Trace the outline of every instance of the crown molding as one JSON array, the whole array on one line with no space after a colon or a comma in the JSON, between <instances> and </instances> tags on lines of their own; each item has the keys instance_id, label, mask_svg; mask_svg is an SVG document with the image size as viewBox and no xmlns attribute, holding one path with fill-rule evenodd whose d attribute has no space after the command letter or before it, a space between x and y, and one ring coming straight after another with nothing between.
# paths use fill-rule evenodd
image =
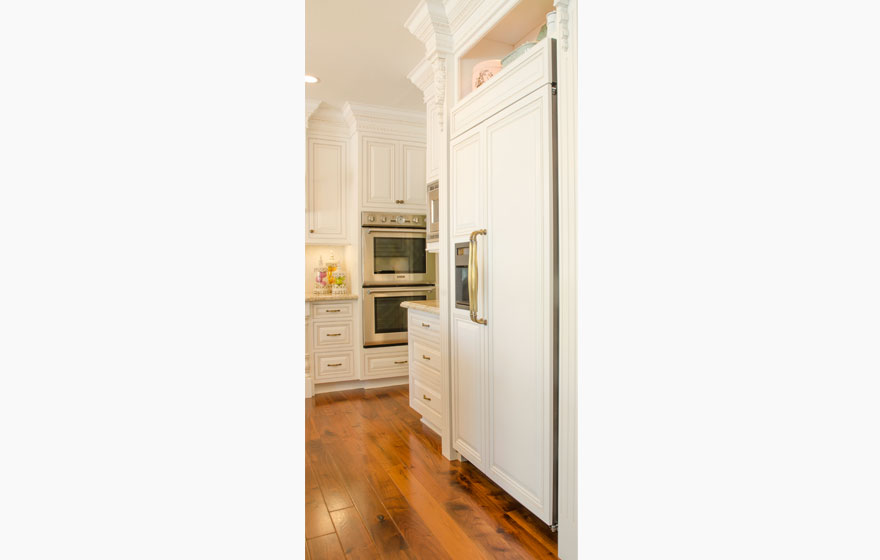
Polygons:
<instances>
[{"instance_id":1,"label":"crown molding","mask_svg":"<svg viewBox=\"0 0 880 560\"><path fill-rule=\"evenodd\" d=\"M407 77L423 94L423 99L426 104L436 97L433 67L427 58L423 58L408 74Z\"/></svg>"},{"instance_id":2,"label":"crown molding","mask_svg":"<svg viewBox=\"0 0 880 560\"><path fill-rule=\"evenodd\" d=\"M407 110L374 105L346 102L342 110L344 120L351 134L362 133L384 134L398 136L409 136L423 140L425 136L425 124L426 120L424 112Z\"/></svg>"},{"instance_id":3,"label":"crown molding","mask_svg":"<svg viewBox=\"0 0 880 560\"><path fill-rule=\"evenodd\" d=\"M337 109L324 105L320 105L313 110L307 124L308 134L314 134L329 135L335 137L342 137L347 138L349 135L349 129L341 112Z\"/></svg>"},{"instance_id":4,"label":"crown molding","mask_svg":"<svg viewBox=\"0 0 880 560\"><path fill-rule=\"evenodd\" d=\"M408 78L422 90L426 104L432 99L438 111L432 111L437 115L439 127L443 131L447 83L447 61L451 59L453 48L453 37L443 0L421 0L405 23L405 27L421 42L425 45L426 53L425 58L409 73ZM424 85L428 78L428 68L433 82L433 92L430 85Z\"/></svg>"},{"instance_id":5,"label":"crown molding","mask_svg":"<svg viewBox=\"0 0 880 560\"><path fill-rule=\"evenodd\" d=\"M317 110L321 103L321 100L310 99L306 98L305 103L305 127L308 128L310 119L313 113Z\"/></svg>"}]
</instances>

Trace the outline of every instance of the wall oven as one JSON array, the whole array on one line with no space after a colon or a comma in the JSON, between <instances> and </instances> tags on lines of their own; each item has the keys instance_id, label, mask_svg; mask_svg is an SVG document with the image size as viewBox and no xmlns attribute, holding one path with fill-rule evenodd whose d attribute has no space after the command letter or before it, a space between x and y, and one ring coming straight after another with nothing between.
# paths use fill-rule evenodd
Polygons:
<instances>
[{"instance_id":1,"label":"wall oven","mask_svg":"<svg viewBox=\"0 0 880 560\"><path fill-rule=\"evenodd\" d=\"M435 279L434 259L428 257L426 250L426 215L400 215L392 213L364 212L362 216L363 264L363 285L433 284Z\"/></svg>"},{"instance_id":2,"label":"wall oven","mask_svg":"<svg viewBox=\"0 0 880 560\"><path fill-rule=\"evenodd\" d=\"M408 301L420 301L436 299L435 285L426 285L422 286L376 286L363 288L363 321L364 347L407 344L408 332L407 309L401 307L401 303Z\"/></svg>"}]
</instances>

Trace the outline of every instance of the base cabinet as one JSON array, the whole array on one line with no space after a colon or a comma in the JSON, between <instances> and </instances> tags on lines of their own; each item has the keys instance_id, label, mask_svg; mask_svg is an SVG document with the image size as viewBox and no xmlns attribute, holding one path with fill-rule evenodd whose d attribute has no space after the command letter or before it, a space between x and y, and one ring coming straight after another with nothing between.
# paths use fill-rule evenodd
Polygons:
<instances>
[{"instance_id":1,"label":"base cabinet","mask_svg":"<svg viewBox=\"0 0 880 560\"><path fill-rule=\"evenodd\" d=\"M354 342L355 325L353 315L354 301L330 301L332 302L311 303L310 328L307 334L312 351L309 366L315 383L320 383L353 380L358 378L357 348Z\"/></svg>"},{"instance_id":2,"label":"base cabinet","mask_svg":"<svg viewBox=\"0 0 880 560\"><path fill-rule=\"evenodd\" d=\"M362 379L376 379L405 376L408 374L408 366L409 362L408 355L407 346L390 346L392 347L366 348L363 351L363 356Z\"/></svg>"},{"instance_id":3,"label":"base cabinet","mask_svg":"<svg viewBox=\"0 0 880 560\"><path fill-rule=\"evenodd\" d=\"M429 313L411 309L408 313L408 346L410 407L417 411L422 417L423 422L442 437L445 411L442 395L442 377L440 359L440 345L439 316Z\"/></svg>"}]
</instances>

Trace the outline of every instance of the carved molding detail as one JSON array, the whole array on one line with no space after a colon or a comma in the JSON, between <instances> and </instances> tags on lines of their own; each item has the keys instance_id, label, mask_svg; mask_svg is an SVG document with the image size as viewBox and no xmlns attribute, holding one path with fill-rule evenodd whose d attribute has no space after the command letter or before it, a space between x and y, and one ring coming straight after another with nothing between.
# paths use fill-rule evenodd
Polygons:
<instances>
[{"instance_id":1,"label":"carved molding detail","mask_svg":"<svg viewBox=\"0 0 880 560\"><path fill-rule=\"evenodd\" d=\"M568 48L569 26L569 4L570 0L554 0L554 6L557 13L558 35L558 40L563 52L567 52Z\"/></svg>"},{"instance_id":2,"label":"carved molding detail","mask_svg":"<svg viewBox=\"0 0 880 560\"><path fill-rule=\"evenodd\" d=\"M444 131L444 108L446 93L447 82L446 69L446 58L435 54L432 65L434 76L435 98L434 103L438 111L436 111L440 131Z\"/></svg>"}]
</instances>

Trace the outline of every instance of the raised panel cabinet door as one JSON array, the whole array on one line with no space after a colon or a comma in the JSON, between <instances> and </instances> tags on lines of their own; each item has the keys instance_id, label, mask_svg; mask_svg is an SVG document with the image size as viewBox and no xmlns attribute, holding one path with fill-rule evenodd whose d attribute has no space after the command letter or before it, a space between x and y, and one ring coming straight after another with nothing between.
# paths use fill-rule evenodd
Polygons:
<instances>
[{"instance_id":1,"label":"raised panel cabinet door","mask_svg":"<svg viewBox=\"0 0 880 560\"><path fill-rule=\"evenodd\" d=\"M486 193L484 181L483 140L482 127L479 126L457 138L450 144L450 176L452 220L452 234L456 237L468 237L472 231L485 227L485 209L484 202Z\"/></svg>"},{"instance_id":2,"label":"raised panel cabinet door","mask_svg":"<svg viewBox=\"0 0 880 560\"><path fill-rule=\"evenodd\" d=\"M378 205L394 205L397 179L395 165L396 142L378 139L364 138L363 143L364 160L362 168L364 189L364 203Z\"/></svg>"},{"instance_id":3,"label":"raised panel cabinet door","mask_svg":"<svg viewBox=\"0 0 880 560\"><path fill-rule=\"evenodd\" d=\"M466 316L453 312L452 319L452 358L451 363L453 411L453 447L479 468L484 469L486 413L486 378L485 349L486 330L484 326L473 322Z\"/></svg>"},{"instance_id":4,"label":"raised panel cabinet door","mask_svg":"<svg viewBox=\"0 0 880 560\"><path fill-rule=\"evenodd\" d=\"M325 242L331 241L346 242L345 216L346 212L346 141L316 138L309 138L308 145L307 176L307 193L308 203L306 240Z\"/></svg>"},{"instance_id":5,"label":"raised panel cabinet door","mask_svg":"<svg viewBox=\"0 0 880 560\"><path fill-rule=\"evenodd\" d=\"M486 317L488 324L488 422L487 475L548 524L552 523L554 471L554 339L555 225L553 221L555 202L553 116L553 99L549 84L523 98L489 119L485 123L488 206Z\"/></svg>"},{"instance_id":6,"label":"raised panel cabinet door","mask_svg":"<svg viewBox=\"0 0 880 560\"><path fill-rule=\"evenodd\" d=\"M422 210L426 208L427 199L426 186L426 152L424 144L401 143L402 178L399 196L396 200L402 200L401 204L412 209Z\"/></svg>"}]
</instances>

